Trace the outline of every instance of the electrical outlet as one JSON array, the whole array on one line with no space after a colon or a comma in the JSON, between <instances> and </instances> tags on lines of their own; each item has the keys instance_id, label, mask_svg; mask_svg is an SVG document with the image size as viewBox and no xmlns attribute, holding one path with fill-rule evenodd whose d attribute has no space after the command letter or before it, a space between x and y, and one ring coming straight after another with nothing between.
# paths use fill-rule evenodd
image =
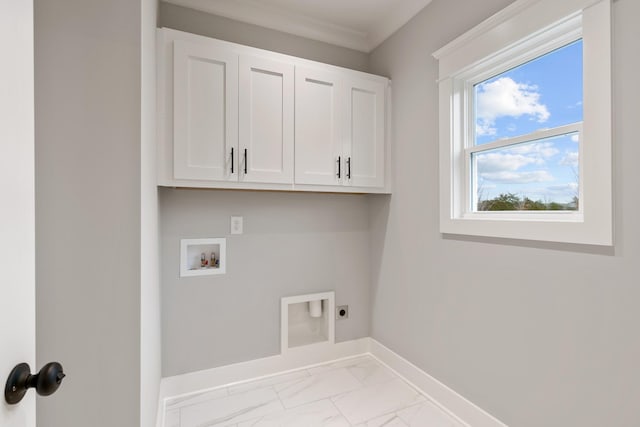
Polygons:
<instances>
[{"instance_id":1,"label":"electrical outlet","mask_svg":"<svg viewBox=\"0 0 640 427\"><path fill-rule=\"evenodd\" d=\"M241 216L231 216L231 225L230 229L231 234L243 234L243 217Z\"/></svg>"},{"instance_id":2,"label":"electrical outlet","mask_svg":"<svg viewBox=\"0 0 640 427\"><path fill-rule=\"evenodd\" d=\"M336 311L336 319L348 319L349 315L349 307L348 305L345 305L341 306L337 306Z\"/></svg>"}]
</instances>

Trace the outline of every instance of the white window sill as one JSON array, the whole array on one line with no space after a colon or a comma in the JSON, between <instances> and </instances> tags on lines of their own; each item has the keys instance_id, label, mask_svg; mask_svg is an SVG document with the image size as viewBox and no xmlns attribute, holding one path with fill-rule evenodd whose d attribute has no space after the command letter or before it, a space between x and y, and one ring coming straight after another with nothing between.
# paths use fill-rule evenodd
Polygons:
<instances>
[{"instance_id":1,"label":"white window sill","mask_svg":"<svg viewBox=\"0 0 640 427\"><path fill-rule=\"evenodd\" d=\"M496 214L487 215L477 214L467 215L463 218L447 219L441 220L440 229L443 234L452 234L526 240L608 246L612 246L612 231L598 227L590 227L588 222L584 221L583 214L554 214L540 218L541 214L525 215L520 216Z\"/></svg>"}]
</instances>

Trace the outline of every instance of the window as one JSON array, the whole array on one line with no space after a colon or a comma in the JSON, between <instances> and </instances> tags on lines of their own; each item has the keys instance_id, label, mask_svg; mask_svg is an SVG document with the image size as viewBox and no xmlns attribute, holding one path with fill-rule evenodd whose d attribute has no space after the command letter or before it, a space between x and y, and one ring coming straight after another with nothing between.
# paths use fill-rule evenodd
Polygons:
<instances>
[{"instance_id":1,"label":"window","mask_svg":"<svg viewBox=\"0 0 640 427\"><path fill-rule=\"evenodd\" d=\"M465 149L465 164L470 165L471 195L471 212L525 210L548 211L579 211L579 141L583 116L582 80L583 75L582 40L577 40L526 63L473 85L472 96L473 137L471 145Z\"/></svg>"},{"instance_id":2,"label":"window","mask_svg":"<svg viewBox=\"0 0 640 427\"><path fill-rule=\"evenodd\" d=\"M568 3L546 0L520 0L435 53L440 68L440 150L441 232L446 233L603 245L612 245L611 160L611 103L610 0L576 0Z\"/></svg>"}]
</instances>

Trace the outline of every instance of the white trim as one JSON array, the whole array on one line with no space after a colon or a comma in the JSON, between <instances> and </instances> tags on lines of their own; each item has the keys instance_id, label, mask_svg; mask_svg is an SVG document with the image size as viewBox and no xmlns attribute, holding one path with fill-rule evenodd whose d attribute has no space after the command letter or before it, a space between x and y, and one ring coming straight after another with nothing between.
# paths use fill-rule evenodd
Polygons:
<instances>
[{"instance_id":1,"label":"white trim","mask_svg":"<svg viewBox=\"0 0 640 427\"><path fill-rule=\"evenodd\" d=\"M435 59L439 60L455 52L484 34L491 31L520 14L524 10L541 1L539 0L517 0L479 24L450 42L432 54ZM559 7L564 2L570 9L578 10L586 8L596 3L601 0L564 0L561 2L556 2Z\"/></svg>"},{"instance_id":2,"label":"white trim","mask_svg":"<svg viewBox=\"0 0 640 427\"><path fill-rule=\"evenodd\" d=\"M582 133L582 122L577 122L548 129L538 130L531 133L503 139L499 139L488 143L471 146L466 149L467 154L471 154L505 148L521 144L528 143L560 136L567 135L573 133Z\"/></svg>"},{"instance_id":3,"label":"white trim","mask_svg":"<svg viewBox=\"0 0 640 427\"><path fill-rule=\"evenodd\" d=\"M163 427L166 403L171 399L199 393L230 385L280 374L326 363L335 360L344 359L366 354L369 348L369 337L355 340L333 344L329 346L307 346L291 349L285 354L272 356L190 373L163 378L160 387L160 393L159 406L162 416L158 418L157 427Z\"/></svg>"},{"instance_id":4,"label":"white trim","mask_svg":"<svg viewBox=\"0 0 640 427\"><path fill-rule=\"evenodd\" d=\"M163 378L161 383L157 427L164 427L165 406L173 399L180 398L213 390L219 388L269 377L364 355L370 355L393 371L447 413L468 427L508 427L506 425L464 397L373 338L368 337L334 344L319 351L313 348L303 347L291 350L285 354L258 359L186 374Z\"/></svg>"},{"instance_id":5,"label":"white trim","mask_svg":"<svg viewBox=\"0 0 640 427\"><path fill-rule=\"evenodd\" d=\"M321 293L294 296L281 298L281 353L287 353L300 347L289 347L289 305L294 304L319 300L324 301L328 301L327 306L323 306L324 313L327 318L327 322L328 332L327 341L308 345L304 347L312 346L317 350L329 346L335 345L335 291L330 291Z\"/></svg>"},{"instance_id":6,"label":"white trim","mask_svg":"<svg viewBox=\"0 0 640 427\"><path fill-rule=\"evenodd\" d=\"M191 277L226 274L226 238L202 238L198 239L180 239L180 278ZM188 248L191 246L206 246L209 245L219 245L219 267L217 268L198 269L194 270L189 269L187 265L188 261Z\"/></svg>"},{"instance_id":7,"label":"white trim","mask_svg":"<svg viewBox=\"0 0 640 427\"><path fill-rule=\"evenodd\" d=\"M458 393L376 340L371 338L369 342L369 353L379 361L391 369L398 375L425 395L443 410L470 427L506 427L508 426Z\"/></svg>"},{"instance_id":8,"label":"white trim","mask_svg":"<svg viewBox=\"0 0 640 427\"><path fill-rule=\"evenodd\" d=\"M471 67L475 64L486 60L502 53L504 48L509 48L545 33L572 18L578 13L603 0L564 0L560 2L556 0L521 0L513 5L519 6L516 12L500 17L497 21L491 20L491 25L485 25L481 24L463 35L463 42L453 43L456 48L444 48L432 54L439 62L439 79L444 79ZM519 5L520 1L524 2L524 5Z\"/></svg>"},{"instance_id":9,"label":"white trim","mask_svg":"<svg viewBox=\"0 0 640 427\"><path fill-rule=\"evenodd\" d=\"M467 80L465 76L473 76L468 82L470 86L480 83L495 76L559 49L582 39L582 12L577 12L548 27L541 30L481 61L463 72L457 74L456 77Z\"/></svg>"},{"instance_id":10,"label":"white trim","mask_svg":"<svg viewBox=\"0 0 640 427\"><path fill-rule=\"evenodd\" d=\"M198 188L216 189L260 191L299 192L347 193L352 194L392 194L390 183L386 183L384 187L379 188L367 187L344 186L338 185L333 186L323 185L293 184L269 184L259 183L235 182L215 181L215 188L212 185L212 181L180 180L181 181L167 179L163 176L159 176L158 181L158 186L174 188ZM385 171L385 176L390 175L386 173L388 166ZM388 150L389 144L385 144Z\"/></svg>"},{"instance_id":11,"label":"white trim","mask_svg":"<svg viewBox=\"0 0 640 427\"><path fill-rule=\"evenodd\" d=\"M415 0L399 2L397 6L379 22L371 22L368 28L364 31L312 17L304 14L290 12L282 8L252 0L162 0L162 1L251 24L327 43L369 53L405 24L433 0Z\"/></svg>"},{"instance_id":12,"label":"white trim","mask_svg":"<svg viewBox=\"0 0 640 427\"><path fill-rule=\"evenodd\" d=\"M612 138L611 65L611 0L520 0L434 54L439 59L440 163L440 233L610 246L613 242L611 142ZM470 210L470 180L464 147L469 147L470 129L468 83L479 80L498 70L509 68L519 61L524 62L533 55L539 55L579 36L582 37L584 49L584 119L580 147L580 212L569 215L565 213L477 213Z\"/></svg>"},{"instance_id":13,"label":"white trim","mask_svg":"<svg viewBox=\"0 0 640 427\"><path fill-rule=\"evenodd\" d=\"M520 0L512 3L476 26L453 40L432 54L434 58L438 60L449 55L476 38L481 35L503 23L515 16L528 7L539 0Z\"/></svg>"},{"instance_id":14,"label":"white trim","mask_svg":"<svg viewBox=\"0 0 640 427\"><path fill-rule=\"evenodd\" d=\"M393 9L378 22L369 27L368 36L368 46L367 53L371 52L402 27L428 5L433 0L405 0L395 4Z\"/></svg>"},{"instance_id":15,"label":"white trim","mask_svg":"<svg viewBox=\"0 0 640 427\"><path fill-rule=\"evenodd\" d=\"M244 0L227 1L223 0L162 0L166 2L247 23L332 44L360 51L368 52L369 46L366 33L296 13L288 12L281 9L257 2Z\"/></svg>"}]
</instances>

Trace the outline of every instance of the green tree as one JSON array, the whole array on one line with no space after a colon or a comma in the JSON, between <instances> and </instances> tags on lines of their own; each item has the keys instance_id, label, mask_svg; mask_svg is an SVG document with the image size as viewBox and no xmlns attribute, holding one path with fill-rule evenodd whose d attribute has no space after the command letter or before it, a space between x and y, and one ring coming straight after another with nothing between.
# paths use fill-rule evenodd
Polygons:
<instances>
[{"instance_id":1,"label":"green tree","mask_svg":"<svg viewBox=\"0 0 640 427\"><path fill-rule=\"evenodd\" d=\"M577 197L572 203L566 204L562 204L555 202L546 203L541 200L533 200L525 196L522 199L514 193L503 193L492 199L484 200L480 200L477 207L478 211L547 211L551 210L556 211L561 210L574 209L573 204L577 204Z\"/></svg>"},{"instance_id":2,"label":"green tree","mask_svg":"<svg viewBox=\"0 0 640 427\"><path fill-rule=\"evenodd\" d=\"M521 210L547 210L547 205L541 201L540 200L536 201L531 200L527 197L525 197L523 202L522 205Z\"/></svg>"},{"instance_id":3,"label":"green tree","mask_svg":"<svg viewBox=\"0 0 640 427\"><path fill-rule=\"evenodd\" d=\"M494 199L481 201L478 204L478 210L483 211L510 211L519 210L521 202L520 198L516 195L512 193L508 193L506 194L501 194Z\"/></svg>"},{"instance_id":4,"label":"green tree","mask_svg":"<svg viewBox=\"0 0 640 427\"><path fill-rule=\"evenodd\" d=\"M579 208L579 198L578 196L574 196L570 205L572 210L578 210Z\"/></svg>"}]
</instances>

